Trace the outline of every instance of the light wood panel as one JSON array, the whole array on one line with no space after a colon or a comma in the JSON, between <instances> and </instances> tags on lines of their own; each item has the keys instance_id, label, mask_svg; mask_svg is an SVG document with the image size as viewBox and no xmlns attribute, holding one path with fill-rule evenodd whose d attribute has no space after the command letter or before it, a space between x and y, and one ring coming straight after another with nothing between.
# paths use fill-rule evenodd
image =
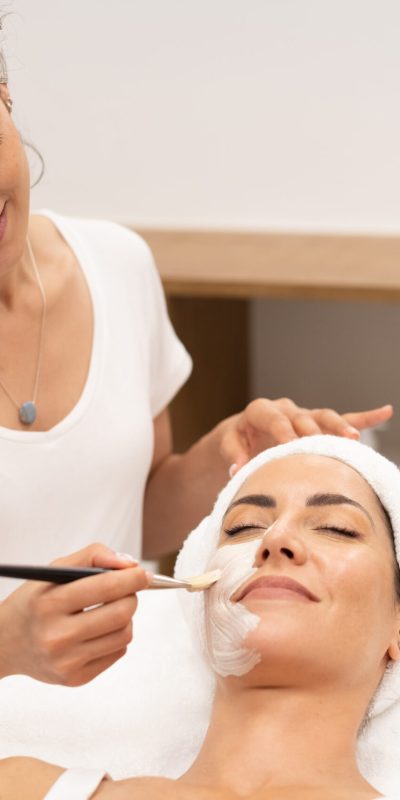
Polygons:
<instances>
[{"instance_id":1,"label":"light wood panel","mask_svg":"<svg viewBox=\"0 0 400 800\"><path fill-rule=\"evenodd\" d=\"M174 296L197 296L242 298L271 297L349 299L400 301L400 236L373 236L289 234L141 229L140 232L152 248L167 294Z\"/></svg>"}]
</instances>

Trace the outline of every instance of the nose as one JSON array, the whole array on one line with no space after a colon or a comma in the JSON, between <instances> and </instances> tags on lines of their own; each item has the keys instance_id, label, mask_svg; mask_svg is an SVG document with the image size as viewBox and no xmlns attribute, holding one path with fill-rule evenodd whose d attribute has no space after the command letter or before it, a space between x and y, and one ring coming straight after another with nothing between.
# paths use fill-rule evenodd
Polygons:
<instances>
[{"instance_id":1,"label":"nose","mask_svg":"<svg viewBox=\"0 0 400 800\"><path fill-rule=\"evenodd\" d=\"M260 567L264 562L268 560L272 563L279 563L287 559L298 565L304 564L307 559L307 549L302 537L281 522L277 521L265 531L255 555L255 566Z\"/></svg>"}]
</instances>

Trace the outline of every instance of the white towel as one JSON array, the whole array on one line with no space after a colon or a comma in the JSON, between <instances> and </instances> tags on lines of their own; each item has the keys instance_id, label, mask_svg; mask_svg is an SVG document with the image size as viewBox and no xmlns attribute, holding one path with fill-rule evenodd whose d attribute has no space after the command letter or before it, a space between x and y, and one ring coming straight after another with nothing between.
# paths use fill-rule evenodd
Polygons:
<instances>
[{"instance_id":1,"label":"white towel","mask_svg":"<svg viewBox=\"0 0 400 800\"><path fill-rule=\"evenodd\" d=\"M240 470L229 482L218 497L213 510L188 537L178 557L175 570L176 577L199 574L207 570L209 561L215 552L224 513L245 480L262 465L273 460L295 454L312 454L328 456L344 462L359 472L370 485L389 514L393 529L397 559L400 564L400 471L394 464L367 446L355 441L333 436L323 435L302 438L262 452ZM363 774L378 791L390 793L399 790L400 782L400 662L391 662L370 706L368 722L359 738L359 761ZM197 643L204 644L204 603L201 593L184 596L185 612Z\"/></svg>"},{"instance_id":2,"label":"white towel","mask_svg":"<svg viewBox=\"0 0 400 800\"><path fill-rule=\"evenodd\" d=\"M22 675L0 680L0 756L29 755L68 767L103 768L114 778L123 778L132 775L156 775L174 778L183 773L196 757L208 725L214 682L209 670L200 660L182 614L182 601L200 602L200 595L171 590L163 592L145 592L140 594L138 611L134 621L135 637L125 657L88 685L73 689L40 683ZM364 775L376 789L396 798L400 785L400 703L397 677L382 688L384 711L377 704L374 718L360 739L360 762ZM396 468L369 449L345 440L324 436L297 441L283 448L315 448L295 452L320 452L346 460L342 448L349 448L361 460L361 466L353 465L363 475L363 463L370 463L371 475L376 468L386 489L385 496L370 482L391 515L397 541L399 529L399 512L395 516L400 489L399 474ZM179 558L177 569L182 577L204 571L215 546L211 522L220 507L224 507L253 467L256 460L241 470L223 491L211 517L206 519L190 537ZM284 449L276 448L258 457L260 463L286 453ZM338 452L324 452L330 442Z\"/></svg>"},{"instance_id":3,"label":"white towel","mask_svg":"<svg viewBox=\"0 0 400 800\"><path fill-rule=\"evenodd\" d=\"M75 689L41 683L25 676L14 676L0 680L0 757L27 755L67 767L103 768L114 778L149 775L175 778L187 771L198 751L207 727L211 701L210 676L198 667L197 658L178 597L179 590L141 592L139 596L139 607L134 619L134 639L124 657L89 684Z\"/></svg>"}]
</instances>

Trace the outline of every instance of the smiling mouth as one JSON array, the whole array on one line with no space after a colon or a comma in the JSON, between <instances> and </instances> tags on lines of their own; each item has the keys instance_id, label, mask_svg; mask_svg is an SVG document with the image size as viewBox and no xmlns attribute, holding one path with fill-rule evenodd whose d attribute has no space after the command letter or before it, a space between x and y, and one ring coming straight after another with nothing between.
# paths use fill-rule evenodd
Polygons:
<instances>
[{"instance_id":1,"label":"smiling mouth","mask_svg":"<svg viewBox=\"0 0 400 800\"><path fill-rule=\"evenodd\" d=\"M304 586L291 578L284 576L262 576L247 584L242 590L239 595L234 601L239 602L251 594L254 599L257 597L261 599L306 600L314 602L320 602L319 598Z\"/></svg>"},{"instance_id":2,"label":"smiling mouth","mask_svg":"<svg viewBox=\"0 0 400 800\"><path fill-rule=\"evenodd\" d=\"M0 213L0 240L2 239L5 232L7 219L6 210L7 206L7 202L5 202Z\"/></svg>"}]
</instances>

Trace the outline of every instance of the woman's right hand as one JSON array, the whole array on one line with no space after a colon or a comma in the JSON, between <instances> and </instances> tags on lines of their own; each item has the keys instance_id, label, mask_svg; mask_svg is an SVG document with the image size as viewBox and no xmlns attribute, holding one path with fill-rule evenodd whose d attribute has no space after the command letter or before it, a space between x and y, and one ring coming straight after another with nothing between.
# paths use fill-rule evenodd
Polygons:
<instances>
[{"instance_id":1,"label":"woman's right hand","mask_svg":"<svg viewBox=\"0 0 400 800\"><path fill-rule=\"evenodd\" d=\"M132 618L137 606L136 592L149 586L150 576L127 556L119 555L104 545L94 544L72 555L53 562L54 566L91 566L114 568L109 572L77 580L68 584L58 585L34 581L27 581L0 604L0 677L18 674L25 674L44 682L74 686L85 684L110 666L124 654L132 637Z\"/></svg>"}]
</instances>

